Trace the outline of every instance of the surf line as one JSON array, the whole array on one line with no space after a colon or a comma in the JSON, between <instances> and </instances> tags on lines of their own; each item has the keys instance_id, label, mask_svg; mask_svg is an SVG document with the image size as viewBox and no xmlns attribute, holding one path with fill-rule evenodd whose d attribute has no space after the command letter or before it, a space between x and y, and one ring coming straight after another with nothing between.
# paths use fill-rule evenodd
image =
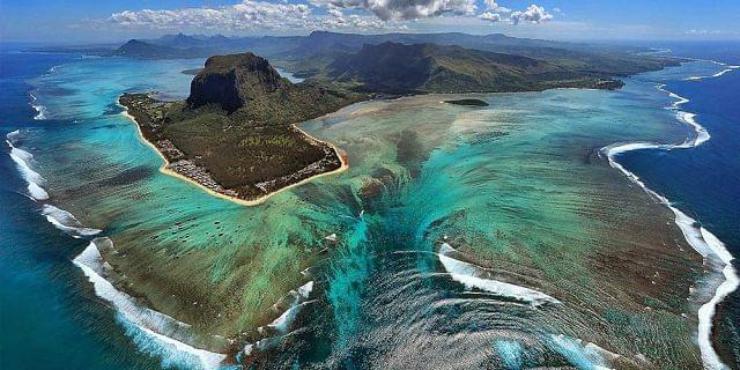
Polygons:
<instances>
[{"instance_id":1,"label":"surf line","mask_svg":"<svg viewBox=\"0 0 740 370\"><path fill-rule=\"evenodd\" d=\"M179 321L165 314L140 305L131 296L115 288L112 283L105 278L109 271L109 265L104 261L100 252L101 248L113 248L113 242L108 237L100 237L92 240L88 246L72 260L73 264L80 268L93 286L96 296L110 303L115 309L117 320L124 327L126 333L142 352L162 358L163 363L166 361L171 362L173 357L195 368L210 370L219 368L226 355L194 347L185 341L189 337L190 325ZM56 228L75 239L91 238L99 234L102 230L84 227L72 213L47 203L49 195L41 186L46 180L31 167L33 154L14 146L22 134L20 130L16 130L6 135L6 142L11 149L10 154L23 178L28 184L29 198L42 205L41 214ZM143 338L149 339L150 343L142 343ZM156 352L152 346L153 342L156 347Z\"/></svg>"},{"instance_id":2,"label":"surf line","mask_svg":"<svg viewBox=\"0 0 740 370\"><path fill-rule=\"evenodd\" d=\"M6 135L6 143L10 149L9 155L14 162L22 177L27 184L28 196L35 201L47 200L50 197L43 187L46 180L37 172L32 167L33 155L27 151L16 147L14 144L16 143L16 138L21 135L20 130L16 130Z\"/></svg>"},{"instance_id":3,"label":"surf line","mask_svg":"<svg viewBox=\"0 0 740 370\"><path fill-rule=\"evenodd\" d=\"M137 338L133 338L147 354L161 356L163 361L172 361L173 357L195 368L204 369L218 369L226 355L194 347L184 341L184 337L188 337L191 326L162 313L140 305L134 298L116 288L105 276L110 268L101 256L100 249L113 249L113 242L107 237L93 239L86 249L73 259L73 263L82 270L85 275L92 284L96 295L111 304L115 309L118 318L122 325L130 325L141 332L159 348L153 349L150 344L142 345ZM128 329L127 334L131 335Z\"/></svg>"},{"instance_id":4,"label":"surf line","mask_svg":"<svg viewBox=\"0 0 740 370\"><path fill-rule=\"evenodd\" d=\"M31 100L30 104L31 106L37 113L33 118L35 120L45 120L47 119L46 112L47 114L47 109L44 105L39 103L38 101L38 97L32 91L28 93Z\"/></svg>"},{"instance_id":5,"label":"surf line","mask_svg":"<svg viewBox=\"0 0 740 370\"><path fill-rule=\"evenodd\" d=\"M716 370L729 369L721 360L712 345L711 337L712 321L718 305L731 293L737 289L740 284L740 280L731 262L734 258L719 239L713 234L702 226L698 226L698 222L676 207L666 197L647 187L643 181L634 173L628 170L618 162L617 157L622 154L630 151L646 149L666 150L694 148L709 140L711 136L706 129L695 120L696 114L680 110L680 106L689 102L689 100L665 89L665 84L660 84L655 87L677 100L668 108L676 111L677 120L692 127L694 131L693 137L689 137L683 142L679 144L660 144L649 142L616 143L602 148L601 152L605 154L611 167L619 170L630 180L651 196L670 209L675 215L674 221L691 247L701 255L705 260L710 259L722 264L721 272L725 280L717 288L712 298L700 307L697 313L699 321L697 332L697 339L702 359L705 369Z\"/></svg>"},{"instance_id":6,"label":"surf line","mask_svg":"<svg viewBox=\"0 0 740 370\"><path fill-rule=\"evenodd\" d=\"M546 294L533 289L528 288L509 283L482 277L483 268L448 256L458 251L445 242L441 245L437 255L442 265L453 280L464 285L467 289L476 288L493 294L500 297L505 297L513 299L517 301L529 304L534 308L538 307L545 304L560 304L561 302L554 298Z\"/></svg>"},{"instance_id":7,"label":"surf line","mask_svg":"<svg viewBox=\"0 0 740 370\"><path fill-rule=\"evenodd\" d=\"M699 61L712 63L725 68L711 75L707 76L691 76L684 79L684 81L699 81L710 78L717 78L722 76L725 74L733 71L740 68L740 66L736 65L730 65L726 63L718 61L706 59L686 58L694 61Z\"/></svg>"}]
</instances>

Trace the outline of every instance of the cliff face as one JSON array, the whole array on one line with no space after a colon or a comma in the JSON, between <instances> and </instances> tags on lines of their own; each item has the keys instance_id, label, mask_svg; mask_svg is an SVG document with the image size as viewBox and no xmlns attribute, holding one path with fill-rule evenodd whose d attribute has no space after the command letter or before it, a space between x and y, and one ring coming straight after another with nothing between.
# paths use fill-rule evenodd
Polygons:
<instances>
[{"instance_id":1,"label":"cliff face","mask_svg":"<svg viewBox=\"0 0 740 370\"><path fill-rule=\"evenodd\" d=\"M192 109L208 104L216 104L230 113L248 105L249 101L259 99L276 91L293 87L290 82L282 78L276 70L271 66L267 60L251 53L238 54L209 57L205 64L205 68L198 73L191 83L191 92L187 102Z\"/></svg>"}]
</instances>

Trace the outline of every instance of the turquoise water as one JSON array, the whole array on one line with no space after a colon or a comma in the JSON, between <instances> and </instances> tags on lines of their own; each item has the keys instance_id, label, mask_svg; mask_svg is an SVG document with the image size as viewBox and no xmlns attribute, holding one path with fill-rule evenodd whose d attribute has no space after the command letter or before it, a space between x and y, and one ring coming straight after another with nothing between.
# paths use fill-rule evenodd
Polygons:
<instances>
[{"instance_id":1,"label":"turquoise water","mask_svg":"<svg viewBox=\"0 0 740 370\"><path fill-rule=\"evenodd\" d=\"M630 80L622 91L554 90L545 92L480 96L492 105L474 109L440 103L447 97L428 96L359 104L302 126L309 132L336 144L349 154L350 169L341 175L322 178L271 198L262 206L246 208L208 195L186 183L158 172L162 159L138 139L136 129L114 103L123 91L156 91L164 99L185 97L191 77L179 71L200 66L200 60L142 61L109 58L76 60L30 81L38 104L45 106L43 123L21 129L13 144L33 154L33 168L45 178L50 199L36 204L17 195L25 192L22 180L8 186L29 210L47 202L72 213L85 225L112 239L115 251L103 251L103 257L117 269L112 278L148 305L194 327L176 333L178 339L193 347L232 354L248 343L254 349L237 357L260 368L308 365L339 367L478 367L573 366L586 369L612 362L608 353L584 345L589 342L624 356L628 365L641 367L641 355L660 367L697 367L701 360L694 339L697 322L693 314L708 292L689 296L688 287L696 282L700 261L671 222L671 214L610 166L599 149L613 143L634 141L679 142L695 134L667 109L675 100L656 88L654 81L715 72L718 66L702 62ZM192 355L173 356L174 351L98 300L93 311L108 318L88 330L94 338L113 338L126 344L112 353L124 353L137 364L117 363L106 367L197 367L207 364ZM70 262L89 242L57 235L68 251L52 263L66 269L73 294L66 305L76 307L93 295L89 283ZM315 282L308 298L296 298L296 317L285 337L257 333L256 328L278 318L290 302L282 297L309 281ZM452 265L440 263L439 248L444 242L451 247ZM79 322L89 322L97 316L77 313ZM217 336L237 339L232 347ZM36 222L52 230L39 215Z\"/></svg>"}]
</instances>

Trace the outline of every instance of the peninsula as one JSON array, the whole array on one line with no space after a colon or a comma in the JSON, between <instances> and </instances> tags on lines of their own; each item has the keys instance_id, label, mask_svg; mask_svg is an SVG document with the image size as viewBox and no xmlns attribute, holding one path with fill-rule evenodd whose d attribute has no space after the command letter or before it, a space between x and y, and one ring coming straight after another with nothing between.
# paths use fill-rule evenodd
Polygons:
<instances>
[{"instance_id":1,"label":"peninsula","mask_svg":"<svg viewBox=\"0 0 740 370\"><path fill-rule=\"evenodd\" d=\"M283 78L265 59L250 53L210 57L192 81L190 95L186 101L170 102L157 101L147 94L123 94L119 100L137 124L143 137L156 148L166 161L164 172L192 181L216 195L227 197L247 205L257 204L276 191L305 181L313 177L340 171L348 165L335 146L305 134L294 124L335 111L342 107L367 98L365 94L354 93L328 84L310 83L294 84Z\"/></svg>"}]
</instances>

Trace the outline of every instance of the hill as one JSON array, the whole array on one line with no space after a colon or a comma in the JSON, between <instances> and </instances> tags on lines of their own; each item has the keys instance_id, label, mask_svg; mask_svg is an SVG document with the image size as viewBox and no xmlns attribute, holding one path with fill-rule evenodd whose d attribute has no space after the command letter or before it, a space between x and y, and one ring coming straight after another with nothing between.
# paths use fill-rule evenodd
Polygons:
<instances>
[{"instance_id":1,"label":"hill","mask_svg":"<svg viewBox=\"0 0 740 370\"><path fill-rule=\"evenodd\" d=\"M210 48L191 48L183 49L154 44L138 40L132 39L111 52L111 55L117 56L121 56L139 59L166 59L189 58L207 56L211 54Z\"/></svg>"},{"instance_id":2,"label":"hill","mask_svg":"<svg viewBox=\"0 0 740 370\"><path fill-rule=\"evenodd\" d=\"M378 45L365 45L358 53L338 59L328 67L328 76L339 81L360 83L362 90L389 93L414 93L423 92L448 93L521 91L538 90L562 86L598 87L609 80L605 77L582 73L570 68L523 56L467 49L457 46L444 46L433 44L414 44L410 45L388 42Z\"/></svg>"}]
</instances>

